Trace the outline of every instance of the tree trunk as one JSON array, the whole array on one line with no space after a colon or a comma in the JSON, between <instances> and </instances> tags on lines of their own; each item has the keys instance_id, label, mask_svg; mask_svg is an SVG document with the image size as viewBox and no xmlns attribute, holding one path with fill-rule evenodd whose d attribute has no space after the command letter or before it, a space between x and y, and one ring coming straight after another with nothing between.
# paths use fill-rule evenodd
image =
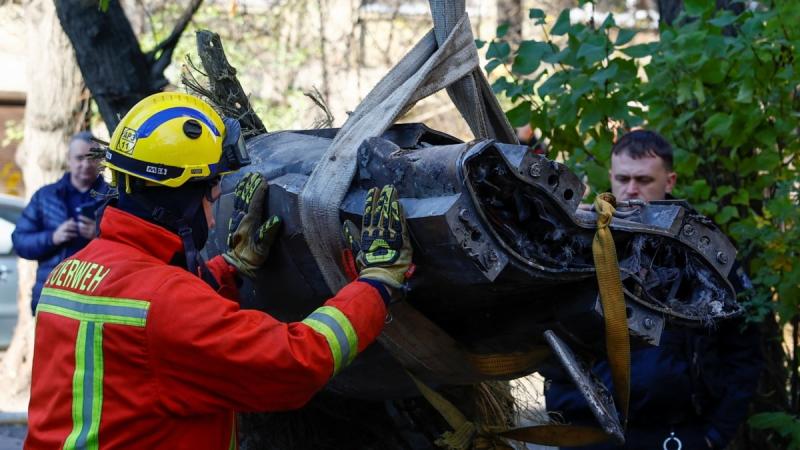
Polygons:
<instances>
[{"instance_id":1,"label":"tree trunk","mask_svg":"<svg viewBox=\"0 0 800 450\"><path fill-rule=\"evenodd\" d=\"M167 83L163 74L150 74L150 63L144 53L140 50L138 41L118 1L111 0L107 12L100 11L97 0L81 0L77 1L55 0L55 6L61 26L71 42L84 78L90 89L109 132L113 131L120 118L140 99L163 88Z\"/></svg>"},{"instance_id":2,"label":"tree trunk","mask_svg":"<svg viewBox=\"0 0 800 450\"><path fill-rule=\"evenodd\" d=\"M141 99L164 88L168 83L163 74L164 69L169 65L174 47L202 0L192 0L173 31L167 38L148 53L143 53L129 21L117 0L110 0L107 12L100 11L96 0L54 0L61 25L73 46L80 70L106 124L110 134L127 111Z\"/></svg>"},{"instance_id":3,"label":"tree trunk","mask_svg":"<svg viewBox=\"0 0 800 450\"><path fill-rule=\"evenodd\" d=\"M672 25L682 10L683 8L683 0L658 0L658 8L660 16L660 24ZM716 0L716 9L727 9L735 14L739 14L744 11L744 3L734 0Z\"/></svg>"},{"instance_id":4,"label":"tree trunk","mask_svg":"<svg viewBox=\"0 0 800 450\"><path fill-rule=\"evenodd\" d=\"M659 20L660 24L672 25L673 23L680 13L683 7L683 0L658 0Z\"/></svg>"},{"instance_id":5,"label":"tree trunk","mask_svg":"<svg viewBox=\"0 0 800 450\"><path fill-rule=\"evenodd\" d=\"M508 30L505 37L508 41L515 43L520 41L522 33L522 24L524 19L522 3L522 0L497 0L497 20L498 26L508 24Z\"/></svg>"},{"instance_id":6,"label":"tree trunk","mask_svg":"<svg viewBox=\"0 0 800 450\"><path fill-rule=\"evenodd\" d=\"M86 127L89 108L88 95L79 72L71 45L59 24L53 3L47 0L32 0L25 5L25 13L29 59L26 67L30 88L27 94L24 124L24 139L17 151L16 160L21 169L28 198L43 185L55 181L64 171L69 136ZM0 410L24 411L27 407L30 383L33 342L33 322L30 310L30 299L32 286L35 279L35 262L20 259L18 267L18 298L19 318L11 343L0 364L0 385L6 395L0 398Z\"/></svg>"}]
</instances>

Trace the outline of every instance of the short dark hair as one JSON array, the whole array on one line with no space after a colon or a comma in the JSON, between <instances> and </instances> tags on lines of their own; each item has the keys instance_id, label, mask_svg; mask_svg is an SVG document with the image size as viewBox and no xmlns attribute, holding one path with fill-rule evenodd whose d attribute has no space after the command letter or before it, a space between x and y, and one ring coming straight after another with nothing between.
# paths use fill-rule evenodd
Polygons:
<instances>
[{"instance_id":1,"label":"short dark hair","mask_svg":"<svg viewBox=\"0 0 800 450\"><path fill-rule=\"evenodd\" d=\"M612 146L612 155L627 154L633 159L637 159L655 156L661 158L664 163L665 168L670 172L673 167L673 149L667 140L662 136L655 132L647 130L634 130L624 135Z\"/></svg>"}]
</instances>

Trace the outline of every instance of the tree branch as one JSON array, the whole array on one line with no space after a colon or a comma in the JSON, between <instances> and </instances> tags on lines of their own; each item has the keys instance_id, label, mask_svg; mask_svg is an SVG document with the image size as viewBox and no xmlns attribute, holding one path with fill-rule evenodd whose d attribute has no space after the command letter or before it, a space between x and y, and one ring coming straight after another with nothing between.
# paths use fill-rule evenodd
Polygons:
<instances>
[{"instance_id":1,"label":"tree branch","mask_svg":"<svg viewBox=\"0 0 800 450\"><path fill-rule=\"evenodd\" d=\"M178 20L170 35L158 44L150 51L147 53L147 57L152 61L151 72L153 78L159 77L169 64L170 64L173 52L181 36L197 11L203 0L191 0L190 4Z\"/></svg>"},{"instance_id":2,"label":"tree branch","mask_svg":"<svg viewBox=\"0 0 800 450\"><path fill-rule=\"evenodd\" d=\"M208 98L221 109L225 115L237 118L241 124L244 135L249 136L266 133L267 131L261 120L253 110L249 100L236 76L237 70L230 65L225 54L219 35L207 30L200 30L196 32L197 42L197 50L209 80L210 88Z\"/></svg>"}]
</instances>

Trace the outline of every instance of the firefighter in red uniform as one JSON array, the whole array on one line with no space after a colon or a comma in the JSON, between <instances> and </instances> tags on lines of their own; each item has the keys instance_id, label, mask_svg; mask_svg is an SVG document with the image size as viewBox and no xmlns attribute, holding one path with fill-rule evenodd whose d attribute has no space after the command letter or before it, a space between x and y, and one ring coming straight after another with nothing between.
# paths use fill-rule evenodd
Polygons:
<instances>
[{"instance_id":1,"label":"firefighter in red uniform","mask_svg":"<svg viewBox=\"0 0 800 450\"><path fill-rule=\"evenodd\" d=\"M401 283L410 264L411 250L396 192L391 185L368 193L361 237L360 276L300 323L283 323L260 311L238 309L236 275L252 276L265 259L281 222L276 216L263 221L267 184L260 175L250 173L236 185L234 212L229 222L228 252L203 264L197 253L207 238L209 206L218 194L218 177L249 163L237 121L221 119L209 105L187 94L159 93L142 100L120 121L105 155L120 197L104 210L97 239L55 268L47 280L38 306L28 432L25 449L236 449L236 411L272 411L299 408L380 334L386 315L386 304Z\"/></svg>"}]
</instances>

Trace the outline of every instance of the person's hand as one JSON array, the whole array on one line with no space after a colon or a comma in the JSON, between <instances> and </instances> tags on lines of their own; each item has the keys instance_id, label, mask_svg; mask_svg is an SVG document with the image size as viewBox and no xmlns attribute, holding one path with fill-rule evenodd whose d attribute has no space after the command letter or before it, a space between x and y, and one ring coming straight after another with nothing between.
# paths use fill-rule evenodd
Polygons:
<instances>
[{"instance_id":1,"label":"person's hand","mask_svg":"<svg viewBox=\"0 0 800 450\"><path fill-rule=\"evenodd\" d=\"M61 245L74 239L78 234L78 229L77 224L71 217L58 226L52 235L52 240L55 245Z\"/></svg>"},{"instance_id":2,"label":"person's hand","mask_svg":"<svg viewBox=\"0 0 800 450\"><path fill-rule=\"evenodd\" d=\"M387 185L379 192L376 187L369 190L366 199L361 231L350 221L344 222L343 235L352 250L362 278L378 281L389 287L396 289L401 288L411 264L412 250L404 214L394 185Z\"/></svg>"},{"instance_id":3,"label":"person's hand","mask_svg":"<svg viewBox=\"0 0 800 450\"><path fill-rule=\"evenodd\" d=\"M256 270L263 264L267 257L271 246L277 236L282 220L277 216L272 216L267 221L263 221L268 184L262 175L255 173L249 173L237 183L234 192L235 197L232 216L229 220L227 242L229 249L223 256L227 262L237 268L239 273L253 279Z\"/></svg>"},{"instance_id":4,"label":"person's hand","mask_svg":"<svg viewBox=\"0 0 800 450\"><path fill-rule=\"evenodd\" d=\"M95 238L96 228L96 221L83 215L79 215L77 222L77 230L80 236L84 238L89 240Z\"/></svg>"}]
</instances>

